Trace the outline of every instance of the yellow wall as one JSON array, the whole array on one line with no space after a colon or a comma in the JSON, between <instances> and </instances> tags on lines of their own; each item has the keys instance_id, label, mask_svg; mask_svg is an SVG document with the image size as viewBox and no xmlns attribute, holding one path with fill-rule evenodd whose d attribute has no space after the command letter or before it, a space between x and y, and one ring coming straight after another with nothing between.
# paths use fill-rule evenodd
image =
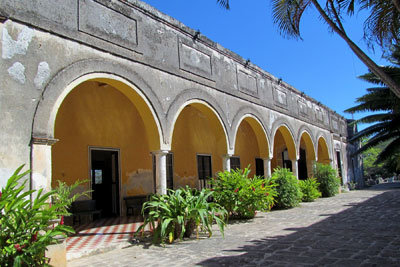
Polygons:
<instances>
[{"instance_id":1,"label":"yellow wall","mask_svg":"<svg viewBox=\"0 0 400 267\"><path fill-rule=\"evenodd\" d=\"M325 140L323 138L319 138L318 143L318 162L321 163L326 164L330 164L330 162L328 150Z\"/></svg>"},{"instance_id":2,"label":"yellow wall","mask_svg":"<svg viewBox=\"0 0 400 267\"><path fill-rule=\"evenodd\" d=\"M280 131L278 130L275 135L274 140L273 153L273 157L271 161L271 169L272 171L279 166L283 167L282 166L282 158L281 153L286 147L284 139Z\"/></svg>"},{"instance_id":3,"label":"yellow wall","mask_svg":"<svg viewBox=\"0 0 400 267\"><path fill-rule=\"evenodd\" d=\"M212 154L212 168L213 174L222 170L222 155L226 154L226 140L224 131L217 117L212 112L200 111L206 106L199 104L191 104L183 109L178 118L175 124L172 142L172 151L174 155L174 188L186 185L193 187L198 187L197 158L197 154Z\"/></svg>"},{"instance_id":4,"label":"yellow wall","mask_svg":"<svg viewBox=\"0 0 400 267\"><path fill-rule=\"evenodd\" d=\"M313 174L313 166L312 162L315 161L315 156L314 147L310 136L305 132L302 135L300 144L300 148L306 150L306 155L307 171L308 177L311 177Z\"/></svg>"},{"instance_id":5,"label":"yellow wall","mask_svg":"<svg viewBox=\"0 0 400 267\"><path fill-rule=\"evenodd\" d=\"M240 157L241 168L244 169L250 164L251 171L250 176L251 177L255 175L255 158L260 157L260 151L256 136L252 128L249 123L245 120L243 120L240 125L238 129L236 137L235 150L235 155Z\"/></svg>"},{"instance_id":6,"label":"yellow wall","mask_svg":"<svg viewBox=\"0 0 400 267\"><path fill-rule=\"evenodd\" d=\"M58 185L55 181L59 179L71 184L77 179L88 179L89 172L88 151L89 146L116 148L120 149L122 189L121 196L151 192L153 186L152 171L152 164L149 147L144 124L134 104L118 90L109 85L101 86L96 82L89 81L77 86L65 99L58 112L55 127L55 138L61 140L52 147L52 187Z\"/></svg>"}]
</instances>

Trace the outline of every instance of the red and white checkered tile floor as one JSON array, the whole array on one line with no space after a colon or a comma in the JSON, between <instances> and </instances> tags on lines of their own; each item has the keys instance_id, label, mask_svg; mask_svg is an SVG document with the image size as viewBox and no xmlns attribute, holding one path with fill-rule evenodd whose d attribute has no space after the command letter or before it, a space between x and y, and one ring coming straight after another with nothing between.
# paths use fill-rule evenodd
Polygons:
<instances>
[{"instance_id":1,"label":"red and white checkered tile floor","mask_svg":"<svg viewBox=\"0 0 400 267\"><path fill-rule=\"evenodd\" d=\"M76 235L67 238L67 260L70 260L95 253L97 251L102 251L122 246L128 246L132 237L135 232L144 221L141 217L117 217L113 218L107 218L94 221L94 222L75 227Z\"/></svg>"}]
</instances>

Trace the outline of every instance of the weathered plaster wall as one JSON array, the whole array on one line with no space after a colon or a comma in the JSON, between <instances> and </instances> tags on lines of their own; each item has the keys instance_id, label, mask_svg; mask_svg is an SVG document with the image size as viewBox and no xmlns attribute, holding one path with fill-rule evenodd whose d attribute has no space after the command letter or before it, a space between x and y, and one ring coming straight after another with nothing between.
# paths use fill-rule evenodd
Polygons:
<instances>
[{"instance_id":1,"label":"weathered plaster wall","mask_svg":"<svg viewBox=\"0 0 400 267\"><path fill-rule=\"evenodd\" d=\"M291 130L294 140L298 140L297 132L306 124L311 129L316 151L319 136L325 136L331 158L333 151L333 134L343 137L340 142L346 142L346 121L333 111L251 63L247 63L243 58L213 42L201 34L195 38L195 31L139 1L71 0L55 0L27 1L3 0L0 5L1 56L0 63L0 112L4 118L0 122L1 129L5 129L0 139L0 177L8 176L17 166L26 163L42 181L51 171L50 161L46 156L52 149L48 147L32 151L30 144L33 138L51 139L38 146L48 146L54 135L54 125L58 108L75 83L84 81L87 76L102 77L122 81L131 88L135 87L142 102L137 99L132 101L137 105L147 105L151 111L140 115L145 123L146 135L150 141L149 150L170 150L175 120L186 102L201 99L216 111L227 135L217 143L225 144L228 139L228 147L217 156L213 156L213 160L220 160L222 154L234 153L234 137L241 119L246 113L258 118L264 128L269 141L274 140L273 134L284 122ZM34 161L30 161L32 154L44 156L43 162L35 156ZM153 125L146 124L149 118L155 120ZM4 184L4 179L0 179L0 185ZM140 176L147 171L139 171ZM97 17L98 12L105 15Z\"/></svg>"}]
</instances>

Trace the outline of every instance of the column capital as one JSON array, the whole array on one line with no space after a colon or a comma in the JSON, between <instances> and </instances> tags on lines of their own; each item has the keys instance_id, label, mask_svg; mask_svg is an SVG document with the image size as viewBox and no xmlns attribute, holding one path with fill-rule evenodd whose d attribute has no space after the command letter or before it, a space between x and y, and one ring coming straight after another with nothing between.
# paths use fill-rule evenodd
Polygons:
<instances>
[{"instance_id":1,"label":"column capital","mask_svg":"<svg viewBox=\"0 0 400 267\"><path fill-rule=\"evenodd\" d=\"M44 145L51 146L58 142L60 140L58 139L50 138L36 137L32 137L31 142L31 144L40 145Z\"/></svg>"},{"instance_id":2,"label":"column capital","mask_svg":"<svg viewBox=\"0 0 400 267\"><path fill-rule=\"evenodd\" d=\"M170 153L172 151L168 150L158 150L154 151L149 152L154 155L165 155Z\"/></svg>"}]
</instances>

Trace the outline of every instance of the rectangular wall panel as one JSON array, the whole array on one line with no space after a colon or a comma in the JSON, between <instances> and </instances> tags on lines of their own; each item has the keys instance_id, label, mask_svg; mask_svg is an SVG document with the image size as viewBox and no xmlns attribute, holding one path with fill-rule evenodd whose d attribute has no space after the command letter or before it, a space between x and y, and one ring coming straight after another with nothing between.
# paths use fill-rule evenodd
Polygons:
<instances>
[{"instance_id":1,"label":"rectangular wall panel","mask_svg":"<svg viewBox=\"0 0 400 267\"><path fill-rule=\"evenodd\" d=\"M195 48L184 42L183 40L179 39L179 65L180 69L184 70L193 74L195 74L208 79L212 79L212 74L211 55L199 50L198 48Z\"/></svg>"},{"instance_id":2,"label":"rectangular wall panel","mask_svg":"<svg viewBox=\"0 0 400 267\"><path fill-rule=\"evenodd\" d=\"M137 21L133 18L118 12L92 0L83 0L79 2L79 31L86 33L93 36L115 44L124 47L128 49L132 49L136 47L138 43L137 36Z\"/></svg>"}]
</instances>

